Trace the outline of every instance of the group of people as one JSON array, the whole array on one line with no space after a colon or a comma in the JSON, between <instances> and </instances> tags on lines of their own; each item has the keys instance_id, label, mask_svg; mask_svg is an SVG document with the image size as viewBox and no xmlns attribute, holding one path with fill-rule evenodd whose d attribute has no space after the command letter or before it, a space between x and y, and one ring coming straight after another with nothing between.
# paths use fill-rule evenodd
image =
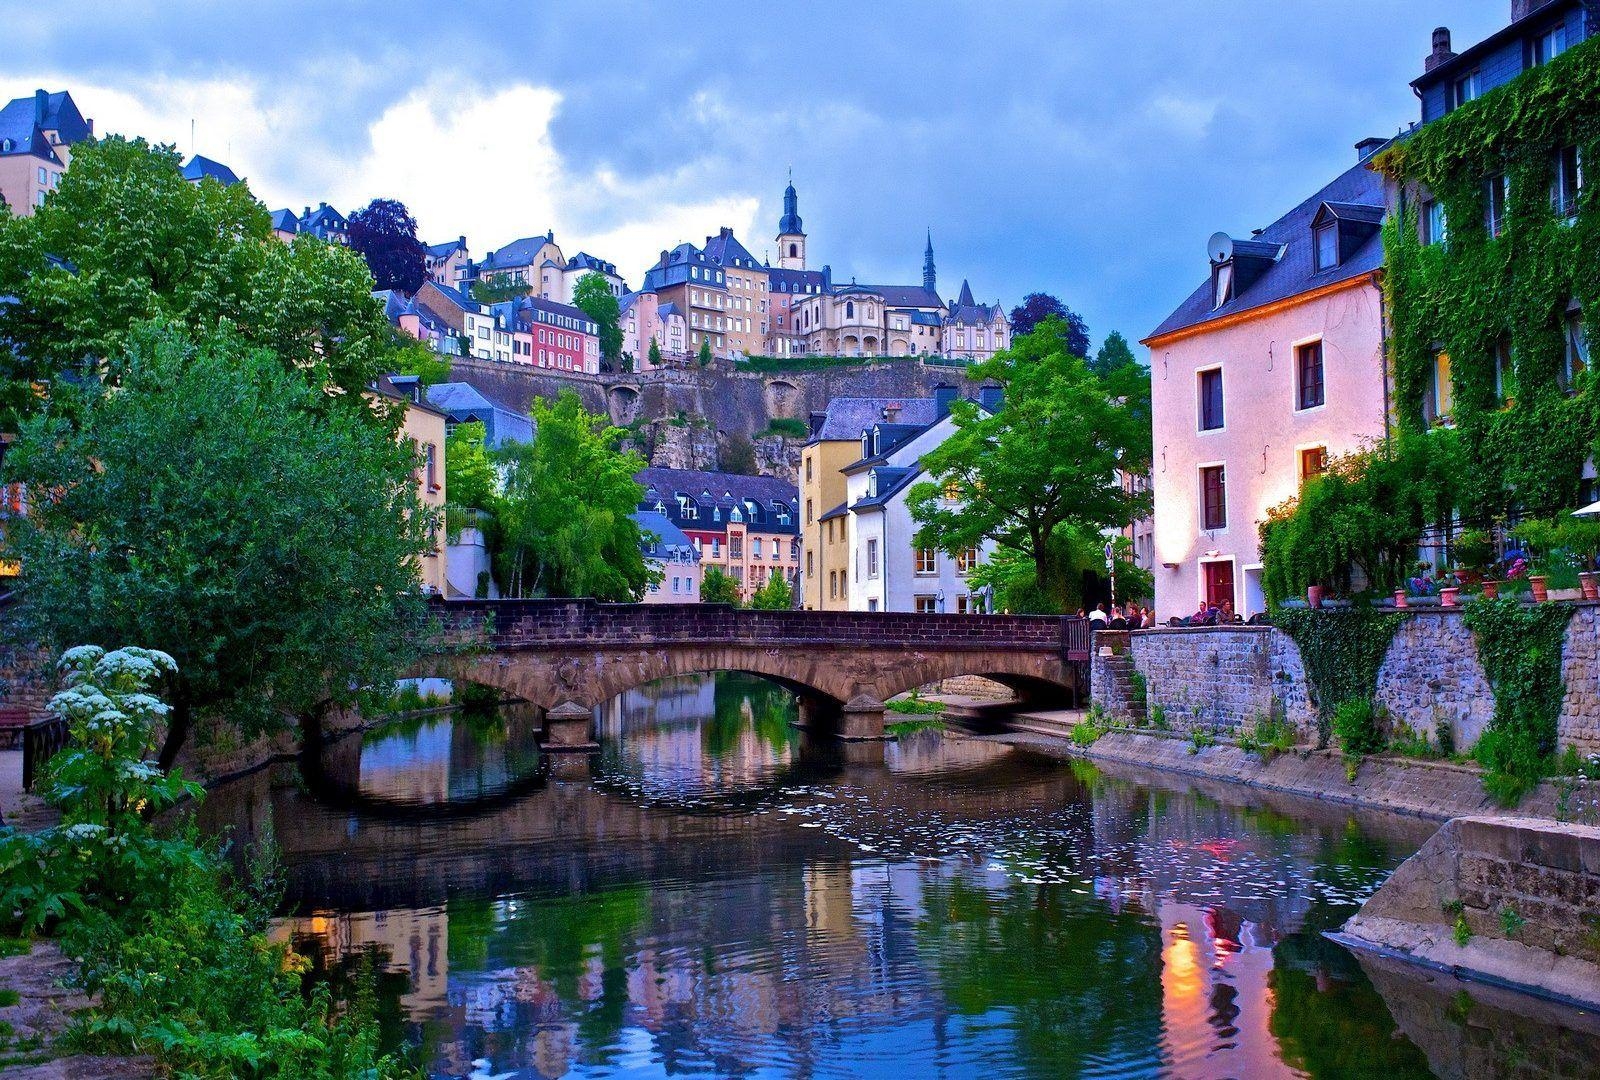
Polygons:
<instances>
[{"instance_id":1,"label":"group of people","mask_svg":"<svg viewBox=\"0 0 1600 1080\"><path fill-rule=\"evenodd\" d=\"M1109 609L1103 602L1087 613L1087 617L1096 628L1114 630L1146 629L1156 626L1154 610L1131 603L1124 605L1112 604ZM1085 612L1080 609L1078 617L1085 617Z\"/></svg>"},{"instance_id":2,"label":"group of people","mask_svg":"<svg viewBox=\"0 0 1600 1080\"><path fill-rule=\"evenodd\" d=\"M1191 626L1210 626L1240 624L1246 621L1236 613L1231 599L1224 599L1220 605L1203 600L1195 613L1177 624Z\"/></svg>"}]
</instances>

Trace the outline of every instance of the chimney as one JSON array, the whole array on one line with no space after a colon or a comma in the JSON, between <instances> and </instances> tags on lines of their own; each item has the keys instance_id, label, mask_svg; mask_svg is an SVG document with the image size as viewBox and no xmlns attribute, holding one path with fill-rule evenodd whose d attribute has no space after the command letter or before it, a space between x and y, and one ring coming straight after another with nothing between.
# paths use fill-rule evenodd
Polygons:
<instances>
[{"instance_id":1,"label":"chimney","mask_svg":"<svg viewBox=\"0 0 1600 1080\"><path fill-rule=\"evenodd\" d=\"M1355 144L1358 155L1358 163L1366 161L1380 148L1387 143L1387 139L1379 137L1368 137Z\"/></svg>"},{"instance_id":2,"label":"chimney","mask_svg":"<svg viewBox=\"0 0 1600 1080\"><path fill-rule=\"evenodd\" d=\"M1511 22L1517 22L1526 17L1545 5L1549 0L1512 0L1511 7Z\"/></svg>"},{"instance_id":3,"label":"chimney","mask_svg":"<svg viewBox=\"0 0 1600 1080\"><path fill-rule=\"evenodd\" d=\"M668 265L669 259L669 253L667 250L663 249L660 254L659 266L665 269Z\"/></svg>"},{"instance_id":4,"label":"chimney","mask_svg":"<svg viewBox=\"0 0 1600 1080\"><path fill-rule=\"evenodd\" d=\"M40 126L44 127L48 108L49 93L40 87L35 94L36 110L35 122Z\"/></svg>"},{"instance_id":5,"label":"chimney","mask_svg":"<svg viewBox=\"0 0 1600 1080\"><path fill-rule=\"evenodd\" d=\"M733 230L730 227L724 226L720 228L720 237L726 239L732 237Z\"/></svg>"},{"instance_id":6,"label":"chimney","mask_svg":"<svg viewBox=\"0 0 1600 1080\"><path fill-rule=\"evenodd\" d=\"M885 405L882 411L883 419L888 423L893 424L897 422L898 416L901 410L901 405L897 402L893 402Z\"/></svg>"},{"instance_id":7,"label":"chimney","mask_svg":"<svg viewBox=\"0 0 1600 1080\"><path fill-rule=\"evenodd\" d=\"M1433 30L1432 41L1432 51L1425 61L1425 72L1430 72L1439 66L1455 58L1456 54L1451 49L1451 36L1448 27L1440 27Z\"/></svg>"},{"instance_id":8,"label":"chimney","mask_svg":"<svg viewBox=\"0 0 1600 1080\"><path fill-rule=\"evenodd\" d=\"M1003 404L1004 388L999 386L982 386L979 391L979 403L989 414L997 413Z\"/></svg>"},{"instance_id":9,"label":"chimney","mask_svg":"<svg viewBox=\"0 0 1600 1080\"><path fill-rule=\"evenodd\" d=\"M936 412L936 419L942 419L948 416L957 392L954 387L940 382L934 389L934 397Z\"/></svg>"},{"instance_id":10,"label":"chimney","mask_svg":"<svg viewBox=\"0 0 1600 1080\"><path fill-rule=\"evenodd\" d=\"M466 250L466 240L464 235L458 236L458 242L463 251Z\"/></svg>"},{"instance_id":11,"label":"chimney","mask_svg":"<svg viewBox=\"0 0 1600 1080\"><path fill-rule=\"evenodd\" d=\"M309 205L306 205L303 209L302 220L309 219L311 213L311 209Z\"/></svg>"}]
</instances>

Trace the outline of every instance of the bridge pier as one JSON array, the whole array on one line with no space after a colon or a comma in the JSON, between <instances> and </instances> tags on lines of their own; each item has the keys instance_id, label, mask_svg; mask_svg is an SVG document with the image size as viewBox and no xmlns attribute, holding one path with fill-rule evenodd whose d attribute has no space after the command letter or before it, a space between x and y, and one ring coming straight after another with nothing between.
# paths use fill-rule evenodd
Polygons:
<instances>
[{"instance_id":1,"label":"bridge pier","mask_svg":"<svg viewBox=\"0 0 1600 1080\"><path fill-rule=\"evenodd\" d=\"M885 739L885 704L868 695L853 696L843 708L839 728L839 737L846 742L881 741Z\"/></svg>"},{"instance_id":2,"label":"bridge pier","mask_svg":"<svg viewBox=\"0 0 1600 1080\"><path fill-rule=\"evenodd\" d=\"M545 713L544 736L541 748L546 754L589 754L599 750L599 745L593 737L593 711L568 700Z\"/></svg>"}]
</instances>

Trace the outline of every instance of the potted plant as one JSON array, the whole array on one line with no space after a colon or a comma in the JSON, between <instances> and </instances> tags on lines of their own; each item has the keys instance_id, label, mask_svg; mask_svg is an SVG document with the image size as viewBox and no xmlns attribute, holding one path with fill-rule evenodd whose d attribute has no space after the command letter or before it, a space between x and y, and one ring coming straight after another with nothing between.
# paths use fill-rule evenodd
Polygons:
<instances>
[{"instance_id":1,"label":"potted plant","mask_svg":"<svg viewBox=\"0 0 1600 1080\"><path fill-rule=\"evenodd\" d=\"M1441 606L1447 608L1453 608L1458 606L1458 598L1460 586L1460 580L1454 572L1446 571L1437 580Z\"/></svg>"},{"instance_id":2,"label":"potted plant","mask_svg":"<svg viewBox=\"0 0 1600 1080\"><path fill-rule=\"evenodd\" d=\"M1307 606L1312 609L1320 609L1323 602L1324 589L1322 585L1313 584L1308 586L1306 597Z\"/></svg>"},{"instance_id":3,"label":"potted plant","mask_svg":"<svg viewBox=\"0 0 1600 1080\"><path fill-rule=\"evenodd\" d=\"M1499 582L1494 576L1497 570L1494 542L1489 532L1482 529L1466 529L1457 536L1453 545L1457 577L1461 587L1477 585L1488 599L1497 596Z\"/></svg>"},{"instance_id":4,"label":"potted plant","mask_svg":"<svg viewBox=\"0 0 1600 1080\"><path fill-rule=\"evenodd\" d=\"M1439 585L1429 565L1424 562L1419 562L1413 575L1407 582L1403 592L1407 601L1406 606L1410 606L1410 601L1415 600L1431 601L1438 593ZM1397 597L1397 606L1403 606L1399 603Z\"/></svg>"}]
</instances>

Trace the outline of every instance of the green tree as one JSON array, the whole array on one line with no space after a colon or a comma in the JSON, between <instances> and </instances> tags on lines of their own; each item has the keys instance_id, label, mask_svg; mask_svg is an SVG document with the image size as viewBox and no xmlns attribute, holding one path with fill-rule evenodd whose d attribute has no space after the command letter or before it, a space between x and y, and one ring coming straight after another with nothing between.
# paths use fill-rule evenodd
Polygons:
<instances>
[{"instance_id":1,"label":"green tree","mask_svg":"<svg viewBox=\"0 0 1600 1080\"><path fill-rule=\"evenodd\" d=\"M460 423L447 435L445 449L446 490L452 505L467 509L494 510L498 498L498 475L486 447L486 427L480 420Z\"/></svg>"},{"instance_id":2,"label":"green tree","mask_svg":"<svg viewBox=\"0 0 1600 1080\"><path fill-rule=\"evenodd\" d=\"M733 474L754 476L760 474L754 446L750 440L741 434L735 433L729 435L725 449L722 455L722 470Z\"/></svg>"},{"instance_id":3,"label":"green tree","mask_svg":"<svg viewBox=\"0 0 1600 1080\"><path fill-rule=\"evenodd\" d=\"M710 565L705 568L701 588L701 602L708 604L727 604L737 608L741 605L741 591L737 582L717 565Z\"/></svg>"},{"instance_id":4,"label":"green tree","mask_svg":"<svg viewBox=\"0 0 1600 1080\"><path fill-rule=\"evenodd\" d=\"M532 294L532 289L527 283L506 273L495 273L473 282L471 286L471 298L481 304L493 304Z\"/></svg>"},{"instance_id":5,"label":"green tree","mask_svg":"<svg viewBox=\"0 0 1600 1080\"><path fill-rule=\"evenodd\" d=\"M537 434L533 442L505 449L506 477L499 513L501 537L501 579L512 596L546 595L635 602L659 575L643 559L640 530L633 516L644 490L633 477L646 463L638 454L621 452L617 445L627 432L610 426L606 418L585 411L575 391L567 389L552 403L535 399L532 414Z\"/></svg>"},{"instance_id":6,"label":"green tree","mask_svg":"<svg viewBox=\"0 0 1600 1080\"><path fill-rule=\"evenodd\" d=\"M1090 590L1102 596L1109 590L1104 574L1105 534L1075 526L1058 528L1050 539L1051 561L1060 568L1065 590L1063 597L1051 599L1039 587L1035 560L1014 550L1000 549L989 560L979 564L968 577L969 585L975 588L990 587L993 591L994 611L1021 613L1075 610L1088 604ZM1149 597L1153 594L1153 574L1134 562L1131 540L1119 535L1112 540L1118 602Z\"/></svg>"},{"instance_id":7,"label":"green tree","mask_svg":"<svg viewBox=\"0 0 1600 1080\"><path fill-rule=\"evenodd\" d=\"M449 380L452 372L450 357L439 353L401 331L390 327L393 351L388 361L389 372L417 376L423 387L432 386Z\"/></svg>"},{"instance_id":8,"label":"green tree","mask_svg":"<svg viewBox=\"0 0 1600 1080\"><path fill-rule=\"evenodd\" d=\"M602 358L610 368L620 361L623 336L620 327L620 306L606 278L599 273L588 273L578 280L573 289L573 305L584 311L599 326L599 341Z\"/></svg>"},{"instance_id":9,"label":"green tree","mask_svg":"<svg viewBox=\"0 0 1600 1080\"><path fill-rule=\"evenodd\" d=\"M649 362L652 368L660 368L663 364L663 357L657 340L653 336L650 341L649 348L647 354Z\"/></svg>"},{"instance_id":10,"label":"green tree","mask_svg":"<svg viewBox=\"0 0 1600 1080\"><path fill-rule=\"evenodd\" d=\"M780 572L774 572L764 585L753 594L750 605L754 610L787 610L793 607L793 593L785 575Z\"/></svg>"},{"instance_id":11,"label":"green tree","mask_svg":"<svg viewBox=\"0 0 1600 1080\"><path fill-rule=\"evenodd\" d=\"M269 216L244 185L192 184L182 178L174 149L116 136L80 145L53 196L29 218L0 217L0 294L15 300L0 306L0 338L14 347L0 350L0 429L7 429L51 399L65 406L75 381L58 378L104 367L114 382L133 328L152 318L203 333L224 322L233 325L247 343L267 347L311 386L345 391L326 399L350 401L386 368L393 345L381 305L372 295L373 279L360 255L306 236L287 246L271 238Z\"/></svg>"},{"instance_id":12,"label":"green tree","mask_svg":"<svg viewBox=\"0 0 1600 1080\"><path fill-rule=\"evenodd\" d=\"M703 338L698 353L698 363L701 368L708 368L711 364L713 359L709 341L709 338Z\"/></svg>"},{"instance_id":13,"label":"green tree","mask_svg":"<svg viewBox=\"0 0 1600 1080\"><path fill-rule=\"evenodd\" d=\"M431 548L432 519L419 503L413 475L419 456L398 438L393 416L375 423L370 409L327 409L321 391L231 330L217 329L194 341L175 328L149 325L133 329L117 362L123 373L120 390L90 393L74 421L50 409L25 423L5 465L5 477L43 494L6 536L21 565L21 631L39 645L149 643L179 662L171 690L173 711L161 760L168 765L194 725L221 718L235 722L249 735L281 729L289 717L314 724L330 706L353 703L358 687L390 683L410 656L409 634L421 618L418 559Z\"/></svg>"},{"instance_id":14,"label":"green tree","mask_svg":"<svg viewBox=\"0 0 1600 1080\"><path fill-rule=\"evenodd\" d=\"M1097 375L1104 376L1119 368L1131 365L1137 365L1138 361L1129 344L1120 332L1113 331L1106 337L1090 365Z\"/></svg>"},{"instance_id":15,"label":"green tree","mask_svg":"<svg viewBox=\"0 0 1600 1080\"><path fill-rule=\"evenodd\" d=\"M955 430L945 442L922 457L921 466L933 480L913 486L908 501L919 526L917 541L953 554L990 540L1033 561L1036 584L1048 611L1064 611L1071 594L1070 569L1053 539L1061 527L1094 533L1125 525L1149 510L1149 494L1126 491L1122 476L1148 472L1151 453L1149 374L1137 365L1098 375L1069 350L1070 326L1050 317L1006 351L969 369L968 378L1001 384L1006 404L992 416L967 399L957 399L950 410Z\"/></svg>"}]
</instances>

